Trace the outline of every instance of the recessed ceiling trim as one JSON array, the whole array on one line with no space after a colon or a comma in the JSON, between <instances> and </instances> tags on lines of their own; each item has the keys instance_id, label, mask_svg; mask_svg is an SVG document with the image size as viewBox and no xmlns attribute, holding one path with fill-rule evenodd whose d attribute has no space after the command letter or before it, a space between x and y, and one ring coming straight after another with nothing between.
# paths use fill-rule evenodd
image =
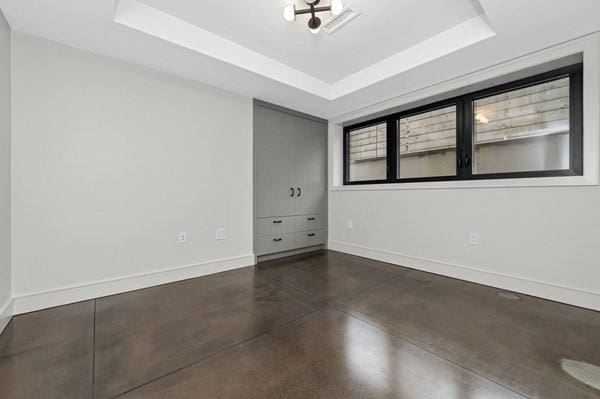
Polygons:
<instances>
[{"instance_id":1,"label":"recessed ceiling trim","mask_svg":"<svg viewBox=\"0 0 600 399\"><path fill-rule=\"evenodd\" d=\"M392 56L332 84L331 93L333 98L338 98L346 95L434 60L457 51L494 36L495 32L486 21L483 16L477 16Z\"/></svg>"},{"instance_id":2,"label":"recessed ceiling trim","mask_svg":"<svg viewBox=\"0 0 600 399\"><path fill-rule=\"evenodd\" d=\"M118 0L115 11L114 21L128 27L170 42L194 51L225 62L296 88L324 98L330 98L330 87L323 81L221 37L162 11L136 0Z\"/></svg>"},{"instance_id":3,"label":"recessed ceiling trim","mask_svg":"<svg viewBox=\"0 0 600 399\"><path fill-rule=\"evenodd\" d=\"M495 32L486 21L483 15L477 16L426 40L340 80L330 84L275 60L247 48L155 8L147 5L138 0L118 0L115 12L114 21L125 26L219 60L328 100L334 100L469 46L494 36Z\"/></svg>"}]
</instances>

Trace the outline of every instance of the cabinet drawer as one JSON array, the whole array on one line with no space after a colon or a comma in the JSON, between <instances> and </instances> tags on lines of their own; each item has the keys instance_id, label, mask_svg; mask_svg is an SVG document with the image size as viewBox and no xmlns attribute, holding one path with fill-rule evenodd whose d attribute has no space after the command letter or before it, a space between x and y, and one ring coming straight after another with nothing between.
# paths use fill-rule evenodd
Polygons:
<instances>
[{"instance_id":1,"label":"cabinet drawer","mask_svg":"<svg viewBox=\"0 0 600 399\"><path fill-rule=\"evenodd\" d=\"M326 228L327 216L319 214L320 215L313 215L295 216L294 219L295 231L300 232L306 231L321 230Z\"/></svg>"},{"instance_id":2,"label":"cabinet drawer","mask_svg":"<svg viewBox=\"0 0 600 399\"><path fill-rule=\"evenodd\" d=\"M260 237L257 238L257 243L256 254L257 256L285 251L287 251L296 248L295 242L295 238L294 234L281 234L279 235L272 235Z\"/></svg>"},{"instance_id":3,"label":"cabinet drawer","mask_svg":"<svg viewBox=\"0 0 600 399\"><path fill-rule=\"evenodd\" d=\"M312 231L308 231L295 233L295 246L298 248L302 248L307 247L324 244L326 240L326 230L316 230Z\"/></svg>"},{"instance_id":4,"label":"cabinet drawer","mask_svg":"<svg viewBox=\"0 0 600 399\"><path fill-rule=\"evenodd\" d=\"M281 217L277 218L261 218L257 219L257 230L256 235L259 237L263 236L283 234L290 233L296 230L294 226L294 217Z\"/></svg>"}]
</instances>

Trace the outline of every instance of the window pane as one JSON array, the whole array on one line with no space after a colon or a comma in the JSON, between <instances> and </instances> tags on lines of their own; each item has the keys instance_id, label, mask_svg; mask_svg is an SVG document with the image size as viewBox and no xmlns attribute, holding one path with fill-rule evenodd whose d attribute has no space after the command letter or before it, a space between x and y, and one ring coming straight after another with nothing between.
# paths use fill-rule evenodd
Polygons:
<instances>
[{"instance_id":1,"label":"window pane","mask_svg":"<svg viewBox=\"0 0 600 399\"><path fill-rule=\"evenodd\" d=\"M349 132L349 181L384 180L387 178L386 150L387 136L386 122L379 124L355 130Z\"/></svg>"},{"instance_id":2,"label":"window pane","mask_svg":"<svg viewBox=\"0 0 600 399\"><path fill-rule=\"evenodd\" d=\"M480 99L474 101L475 128L473 173L479 174L569 169L569 77L504 93Z\"/></svg>"},{"instance_id":3,"label":"window pane","mask_svg":"<svg viewBox=\"0 0 600 399\"><path fill-rule=\"evenodd\" d=\"M456 175L456 106L447 107L400 119L398 123L398 161L398 174L400 178L408 178L450 176Z\"/></svg>"}]
</instances>

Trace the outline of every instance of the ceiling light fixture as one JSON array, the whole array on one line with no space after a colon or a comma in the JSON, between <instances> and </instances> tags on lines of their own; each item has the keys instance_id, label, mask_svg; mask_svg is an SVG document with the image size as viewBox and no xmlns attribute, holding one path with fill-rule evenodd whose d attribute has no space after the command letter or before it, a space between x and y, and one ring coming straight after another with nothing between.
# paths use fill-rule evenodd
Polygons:
<instances>
[{"instance_id":1,"label":"ceiling light fixture","mask_svg":"<svg viewBox=\"0 0 600 399\"><path fill-rule=\"evenodd\" d=\"M330 12L335 16L340 14L344 8L342 0L331 0L331 4L328 6L317 7L321 0L304 0L309 8L297 10L293 3L285 7L283 13L284 19L289 22L295 21L297 15L306 14L310 14L310 18L308 22L308 27L311 33L318 34L321 29L321 19L315 15L320 12Z\"/></svg>"}]
</instances>

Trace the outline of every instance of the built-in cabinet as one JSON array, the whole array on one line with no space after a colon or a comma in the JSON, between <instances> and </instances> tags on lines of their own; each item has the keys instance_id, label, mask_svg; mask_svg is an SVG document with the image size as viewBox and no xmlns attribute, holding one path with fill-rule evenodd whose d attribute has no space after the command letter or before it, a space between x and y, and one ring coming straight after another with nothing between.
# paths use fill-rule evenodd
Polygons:
<instances>
[{"instance_id":1,"label":"built-in cabinet","mask_svg":"<svg viewBox=\"0 0 600 399\"><path fill-rule=\"evenodd\" d=\"M326 242L327 214L326 122L321 120L259 102L254 103L254 169L255 253L260 256L322 245Z\"/></svg>"}]
</instances>

